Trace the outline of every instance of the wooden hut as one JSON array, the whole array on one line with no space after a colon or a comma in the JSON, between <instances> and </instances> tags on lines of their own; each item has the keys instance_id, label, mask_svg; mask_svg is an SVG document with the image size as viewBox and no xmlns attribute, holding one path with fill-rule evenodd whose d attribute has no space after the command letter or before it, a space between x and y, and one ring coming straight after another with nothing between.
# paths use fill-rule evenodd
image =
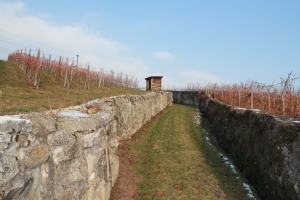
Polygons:
<instances>
[{"instance_id":1,"label":"wooden hut","mask_svg":"<svg viewBox=\"0 0 300 200\"><path fill-rule=\"evenodd\" d=\"M163 76L151 76L147 78L145 78L146 82L146 90L159 91L161 91L162 87L162 80Z\"/></svg>"}]
</instances>

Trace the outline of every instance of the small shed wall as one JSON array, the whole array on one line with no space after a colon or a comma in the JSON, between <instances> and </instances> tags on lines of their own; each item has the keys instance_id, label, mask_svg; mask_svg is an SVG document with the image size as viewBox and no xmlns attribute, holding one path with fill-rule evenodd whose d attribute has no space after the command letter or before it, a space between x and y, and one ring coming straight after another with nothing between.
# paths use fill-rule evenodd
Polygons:
<instances>
[{"instance_id":1,"label":"small shed wall","mask_svg":"<svg viewBox=\"0 0 300 200\"><path fill-rule=\"evenodd\" d=\"M152 88L151 86L152 90L161 90L161 81L162 83L161 78L153 78L151 79L152 81Z\"/></svg>"}]
</instances>

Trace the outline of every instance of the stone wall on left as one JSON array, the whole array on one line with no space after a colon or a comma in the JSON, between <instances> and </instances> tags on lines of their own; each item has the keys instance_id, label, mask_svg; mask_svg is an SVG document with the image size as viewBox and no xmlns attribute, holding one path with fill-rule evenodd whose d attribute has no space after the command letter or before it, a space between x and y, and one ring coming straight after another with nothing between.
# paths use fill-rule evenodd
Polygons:
<instances>
[{"instance_id":1,"label":"stone wall on left","mask_svg":"<svg viewBox=\"0 0 300 200\"><path fill-rule=\"evenodd\" d=\"M125 95L117 97L112 97L93 101L79 106L67 108L63 110L26 114L19 116L0 116L0 199L4 200L13 199L45 199L54 200L58 199L109 200L110 192L118 176L119 168L119 160L116 154L118 140L127 138L133 134L150 119L168 106L172 106L172 92L153 92L142 95Z\"/></svg>"}]
</instances>

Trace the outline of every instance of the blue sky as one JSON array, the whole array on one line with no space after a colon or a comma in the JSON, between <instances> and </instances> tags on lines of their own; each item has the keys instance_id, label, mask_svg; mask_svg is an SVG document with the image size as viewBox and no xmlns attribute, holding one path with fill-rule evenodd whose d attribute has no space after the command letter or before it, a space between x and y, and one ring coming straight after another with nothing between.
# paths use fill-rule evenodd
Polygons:
<instances>
[{"instance_id":1,"label":"blue sky","mask_svg":"<svg viewBox=\"0 0 300 200\"><path fill-rule=\"evenodd\" d=\"M79 54L79 60L82 64L90 61L94 71L103 68L108 71L111 69L138 77L140 86L144 86L144 78L153 75L163 75L163 87L184 86L188 83L237 83L244 82L250 79L267 84L279 81L279 77L286 77L289 72L300 75L300 1L292 0L287 1L229 0L192 0L188 1L176 0L111 0L107 1L91 0L37 1L39 0L7 1L0 0L0 59L6 59L8 53L24 47L36 51L39 47L44 53L72 57Z\"/></svg>"}]
</instances>

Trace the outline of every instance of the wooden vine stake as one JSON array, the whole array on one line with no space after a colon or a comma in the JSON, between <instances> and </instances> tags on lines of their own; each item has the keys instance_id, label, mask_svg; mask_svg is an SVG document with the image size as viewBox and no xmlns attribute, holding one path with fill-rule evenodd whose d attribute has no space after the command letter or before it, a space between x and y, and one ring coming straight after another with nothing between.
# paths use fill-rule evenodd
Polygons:
<instances>
[{"instance_id":1,"label":"wooden vine stake","mask_svg":"<svg viewBox=\"0 0 300 200\"><path fill-rule=\"evenodd\" d=\"M282 103L282 109L283 115L286 115L285 105L285 101L284 94L281 95Z\"/></svg>"},{"instance_id":2,"label":"wooden vine stake","mask_svg":"<svg viewBox=\"0 0 300 200\"><path fill-rule=\"evenodd\" d=\"M250 108L253 109L253 89L251 84L250 98Z\"/></svg>"},{"instance_id":3,"label":"wooden vine stake","mask_svg":"<svg viewBox=\"0 0 300 200\"><path fill-rule=\"evenodd\" d=\"M35 70L34 83L34 87L35 85L38 89L39 84L38 79L38 73L40 62L40 49L38 49L38 50L35 66Z\"/></svg>"},{"instance_id":4,"label":"wooden vine stake","mask_svg":"<svg viewBox=\"0 0 300 200\"><path fill-rule=\"evenodd\" d=\"M238 92L238 106L241 107L241 91L239 87Z\"/></svg>"}]
</instances>

